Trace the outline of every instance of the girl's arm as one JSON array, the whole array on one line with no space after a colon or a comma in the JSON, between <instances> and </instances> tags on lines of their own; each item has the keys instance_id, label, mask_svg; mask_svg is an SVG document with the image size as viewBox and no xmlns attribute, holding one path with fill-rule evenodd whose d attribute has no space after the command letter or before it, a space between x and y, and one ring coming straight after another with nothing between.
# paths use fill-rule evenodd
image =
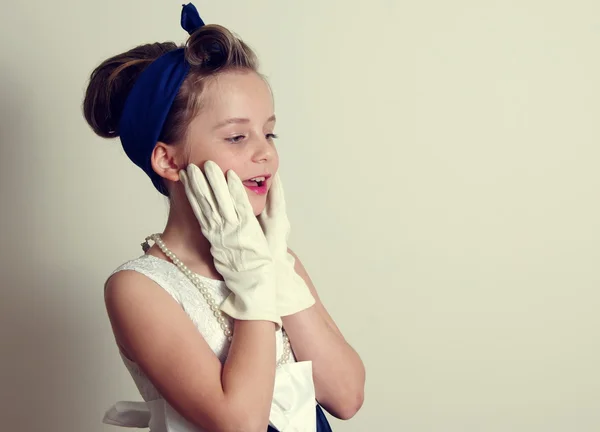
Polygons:
<instances>
[{"instance_id":1,"label":"girl's arm","mask_svg":"<svg viewBox=\"0 0 600 432\"><path fill-rule=\"evenodd\" d=\"M268 428L270 409L273 395L275 371L275 324L267 321L235 321L234 335L227 359L223 366L180 305L165 291L148 278L134 271L121 271L112 276L107 282L105 292L105 302L117 343L124 355L138 364L163 397L189 422L203 429L218 432L246 431L263 432Z\"/></svg>"},{"instance_id":2,"label":"girl's arm","mask_svg":"<svg viewBox=\"0 0 600 432\"><path fill-rule=\"evenodd\" d=\"M348 419L354 416L363 404L364 397L365 371L363 363L354 349L347 343L342 334L323 305L311 280L306 270L297 256L291 250L289 251L295 258L295 270L305 281L316 301L315 305L303 311L283 318L283 325L290 339L294 353L298 361L312 360L313 364L313 372L317 400L328 412L340 419Z\"/></svg>"}]
</instances>

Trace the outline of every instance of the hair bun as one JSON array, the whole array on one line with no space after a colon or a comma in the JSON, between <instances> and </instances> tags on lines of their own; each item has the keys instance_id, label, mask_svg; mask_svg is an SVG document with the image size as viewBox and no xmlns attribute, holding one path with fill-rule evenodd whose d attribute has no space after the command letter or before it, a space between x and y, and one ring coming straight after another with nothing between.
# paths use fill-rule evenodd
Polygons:
<instances>
[{"instance_id":1,"label":"hair bun","mask_svg":"<svg viewBox=\"0 0 600 432\"><path fill-rule=\"evenodd\" d=\"M225 48L218 40L214 40L208 44L206 51L206 58L204 62L204 65L209 68L217 68L221 66L226 63L227 59L227 53Z\"/></svg>"},{"instance_id":2,"label":"hair bun","mask_svg":"<svg viewBox=\"0 0 600 432\"><path fill-rule=\"evenodd\" d=\"M108 59L99 65L91 74L83 105L84 116L87 122L96 134L105 138L119 137L119 125L121 116L127 97L137 78L150 63L165 53L177 48L176 44L169 42L143 45Z\"/></svg>"},{"instance_id":3,"label":"hair bun","mask_svg":"<svg viewBox=\"0 0 600 432\"><path fill-rule=\"evenodd\" d=\"M225 66L256 68L256 58L254 54L248 46L227 29L219 25L211 24L202 27L190 36L186 44L186 59L192 67L203 69L214 72Z\"/></svg>"}]
</instances>

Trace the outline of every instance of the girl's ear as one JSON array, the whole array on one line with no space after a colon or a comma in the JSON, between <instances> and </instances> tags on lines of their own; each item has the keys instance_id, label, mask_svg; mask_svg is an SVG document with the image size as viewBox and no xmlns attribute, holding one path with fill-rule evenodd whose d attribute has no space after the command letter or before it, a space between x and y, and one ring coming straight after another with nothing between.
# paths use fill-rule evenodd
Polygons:
<instances>
[{"instance_id":1,"label":"girl's ear","mask_svg":"<svg viewBox=\"0 0 600 432\"><path fill-rule=\"evenodd\" d=\"M160 176L165 179L175 182L179 181L179 171L184 168L185 168L176 158L179 152L177 146L169 145L162 142L158 142L153 151L151 157L151 164L154 171Z\"/></svg>"}]
</instances>

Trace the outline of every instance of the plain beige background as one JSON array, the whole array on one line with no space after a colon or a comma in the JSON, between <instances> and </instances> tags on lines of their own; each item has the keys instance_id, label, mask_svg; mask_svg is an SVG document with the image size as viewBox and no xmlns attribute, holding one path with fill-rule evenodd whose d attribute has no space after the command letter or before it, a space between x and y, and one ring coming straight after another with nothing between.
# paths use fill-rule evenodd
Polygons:
<instances>
[{"instance_id":1,"label":"plain beige background","mask_svg":"<svg viewBox=\"0 0 600 432\"><path fill-rule=\"evenodd\" d=\"M332 315L364 360L368 371L365 406L351 422L333 422L335 431L486 432L590 432L600 430L600 207L599 134L600 102L600 4L597 0L443 1L215 1L195 1L206 22L227 25L256 49L275 92L282 171L293 229L292 245L304 262ZM116 400L140 398L118 356L104 308L101 285L115 266L142 253L139 244L147 234L162 230L167 206L142 172L127 160L118 142L96 138L82 119L80 107L88 74L102 60L143 42L186 39L178 24L181 2L167 0L37 1L5 3L0 14L0 189L1 223L0 382L2 431L87 432L118 431L100 423L104 410Z\"/></svg>"}]
</instances>

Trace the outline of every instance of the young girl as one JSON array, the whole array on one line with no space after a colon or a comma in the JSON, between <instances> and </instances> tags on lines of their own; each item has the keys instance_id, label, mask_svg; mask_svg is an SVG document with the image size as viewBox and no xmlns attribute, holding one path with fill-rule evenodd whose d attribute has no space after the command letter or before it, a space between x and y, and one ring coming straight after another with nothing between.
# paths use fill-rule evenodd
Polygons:
<instances>
[{"instance_id":1,"label":"young girl","mask_svg":"<svg viewBox=\"0 0 600 432\"><path fill-rule=\"evenodd\" d=\"M289 228L282 186L278 174L278 157L274 142L275 115L270 88L258 71L255 55L247 45L221 26L204 24L191 3L182 9L182 27L191 35L183 48L169 42L143 45L106 60L92 72L84 103L85 119L100 137L120 137L127 156L147 173L157 190L169 198L170 210L164 233L149 236L143 245L145 254L116 268L105 284L106 305L119 351L145 402L118 402L105 414L104 423L133 427L149 427L154 432L229 431L330 431L321 407L340 419L350 419L362 405L364 390L364 368L359 356L347 343L322 304L308 274L297 257L287 247Z\"/></svg>"}]
</instances>

